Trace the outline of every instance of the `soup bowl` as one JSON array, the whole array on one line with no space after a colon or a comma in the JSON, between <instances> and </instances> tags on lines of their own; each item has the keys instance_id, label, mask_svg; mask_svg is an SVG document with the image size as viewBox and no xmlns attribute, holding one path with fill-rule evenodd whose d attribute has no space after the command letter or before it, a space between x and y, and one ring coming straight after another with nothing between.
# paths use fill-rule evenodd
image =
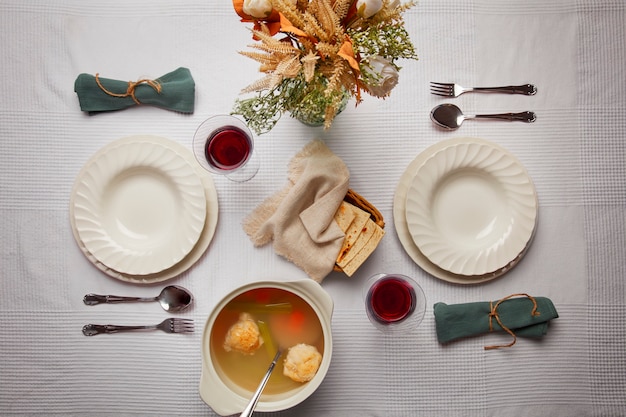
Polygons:
<instances>
[{"instance_id":1,"label":"soup bowl","mask_svg":"<svg viewBox=\"0 0 626 417\"><path fill-rule=\"evenodd\" d=\"M269 281L263 281L247 284L232 291L220 300L207 318L203 333L202 344L202 369L199 390L202 400L218 414L224 416L241 413L249 402L255 388L261 380L261 375L252 390L245 388L233 381L220 364L213 346L223 341L211 340L218 333L213 331L220 313L236 298L259 289L282 290L292 294L298 297L311 307L320 323L323 340L322 358L318 371L310 381L298 384L285 391L268 393L261 396L255 411L268 412L281 411L295 406L305 400L319 387L326 375L330 365L333 347L331 329L331 320L334 306L332 298L319 284L309 279L296 281L283 282ZM282 368L277 366L274 372L281 372ZM267 367L271 361L270 357L267 361ZM280 361L286 356L284 352Z\"/></svg>"}]
</instances>

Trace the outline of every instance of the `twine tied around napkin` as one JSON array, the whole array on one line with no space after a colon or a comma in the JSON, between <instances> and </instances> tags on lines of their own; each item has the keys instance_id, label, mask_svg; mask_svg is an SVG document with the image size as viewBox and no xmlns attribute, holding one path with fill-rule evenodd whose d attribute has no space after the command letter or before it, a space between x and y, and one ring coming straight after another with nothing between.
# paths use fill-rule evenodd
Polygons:
<instances>
[{"instance_id":1,"label":"twine tied around napkin","mask_svg":"<svg viewBox=\"0 0 626 417\"><path fill-rule=\"evenodd\" d=\"M99 73L95 73L95 80L98 86L102 90L107 94L114 97L120 97L122 98L130 96L136 104L140 105L142 104L137 98L135 94L135 90L137 86L144 83L150 86L159 94L161 94L162 88L161 84L154 80L146 79L142 79L135 82L129 81L127 89L125 93L121 94L112 92L106 89L102 84L99 77Z\"/></svg>"},{"instance_id":2,"label":"twine tied around napkin","mask_svg":"<svg viewBox=\"0 0 626 417\"><path fill-rule=\"evenodd\" d=\"M534 297L524 293L519 293L510 295L501 299L494 305L492 301L490 301L489 326L490 333L493 331L493 318L495 318L498 324L502 329L513 337L513 339L509 344L503 345L497 345L485 346L484 350L489 350L496 349L504 347L512 347L516 343L517 337L513 331L503 324L497 311L498 308L501 304L503 302L514 297L524 296L531 300L533 304L533 308L531 312L530 311L531 316L539 316L540 314L537 310L537 303Z\"/></svg>"},{"instance_id":3,"label":"twine tied around napkin","mask_svg":"<svg viewBox=\"0 0 626 417\"><path fill-rule=\"evenodd\" d=\"M195 83L188 68L181 67L173 71L155 79L142 78L137 81L122 81L100 77L98 72L95 76L88 74L80 74L75 81L74 89L79 99L79 103L82 111L93 113L125 109L137 105L148 105L184 113L193 113L195 101Z\"/></svg>"},{"instance_id":4,"label":"twine tied around napkin","mask_svg":"<svg viewBox=\"0 0 626 417\"><path fill-rule=\"evenodd\" d=\"M255 246L263 246L273 241L273 246L276 252L301 268L314 280L319 283L333 270L338 254L342 246L345 235L334 220L334 216L348 190L349 182L349 171L341 159L337 156L320 140L313 140L292 158L288 167L288 182L282 189L264 201L244 220L243 227Z\"/></svg>"},{"instance_id":5,"label":"twine tied around napkin","mask_svg":"<svg viewBox=\"0 0 626 417\"><path fill-rule=\"evenodd\" d=\"M539 338L547 334L548 324L552 319L558 318L558 314L554 305L551 300L545 297L533 297L524 293L516 293L495 301L466 303L449 305L441 302L435 304L434 309L437 337L440 343L446 343L467 337L499 331L505 332L513 337L513 341L509 344L485 346L484 350L489 350L512 346L516 343L517 337Z\"/></svg>"}]
</instances>

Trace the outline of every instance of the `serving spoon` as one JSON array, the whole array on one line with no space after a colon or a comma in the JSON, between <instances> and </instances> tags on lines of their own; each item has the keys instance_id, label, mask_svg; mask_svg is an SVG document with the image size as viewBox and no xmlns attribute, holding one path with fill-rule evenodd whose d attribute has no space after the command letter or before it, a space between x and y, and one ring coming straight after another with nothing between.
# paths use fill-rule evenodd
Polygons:
<instances>
[{"instance_id":1,"label":"serving spoon","mask_svg":"<svg viewBox=\"0 0 626 417\"><path fill-rule=\"evenodd\" d=\"M455 105L447 103L436 106L431 112L430 116L432 121L439 126L445 129L452 130L458 129L465 119L479 119L477 118L513 121L520 121L528 123L534 122L536 120L536 116L534 112L527 111L516 113L488 114L478 115L464 115L460 109Z\"/></svg>"},{"instance_id":2,"label":"serving spoon","mask_svg":"<svg viewBox=\"0 0 626 417\"><path fill-rule=\"evenodd\" d=\"M86 305L94 305L102 303L140 302L149 302L158 301L163 309L169 312L179 312L184 310L190 306L193 302L193 295L186 289L177 285L171 285L163 288L159 295L155 297L125 297L113 295L107 295L89 294L85 295L83 300Z\"/></svg>"},{"instance_id":3,"label":"serving spoon","mask_svg":"<svg viewBox=\"0 0 626 417\"><path fill-rule=\"evenodd\" d=\"M282 349L278 349L267 371L256 390L247 406L241 414L240 417L247 417L252 416L261 395L265 387L278 360L282 353Z\"/></svg>"}]
</instances>

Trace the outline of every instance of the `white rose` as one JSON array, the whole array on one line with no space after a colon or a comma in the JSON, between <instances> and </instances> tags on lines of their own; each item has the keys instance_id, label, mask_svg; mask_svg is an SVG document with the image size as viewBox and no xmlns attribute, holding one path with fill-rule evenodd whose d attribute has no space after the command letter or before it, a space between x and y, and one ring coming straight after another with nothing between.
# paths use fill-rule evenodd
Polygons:
<instances>
[{"instance_id":1,"label":"white rose","mask_svg":"<svg viewBox=\"0 0 626 417\"><path fill-rule=\"evenodd\" d=\"M372 16L382 9L383 5L383 0L357 0L356 6L357 10L357 14L361 17L366 19Z\"/></svg>"},{"instance_id":2,"label":"white rose","mask_svg":"<svg viewBox=\"0 0 626 417\"><path fill-rule=\"evenodd\" d=\"M370 94L380 98L388 96L393 88L398 84L399 74L395 67L387 60L379 56L375 56L365 61L361 68L366 86Z\"/></svg>"},{"instance_id":3,"label":"white rose","mask_svg":"<svg viewBox=\"0 0 626 417\"><path fill-rule=\"evenodd\" d=\"M243 7L243 12L249 16L261 19L268 17L271 13L273 9L272 5L271 0L244 0Z\"/></svg>"}]
</instances>

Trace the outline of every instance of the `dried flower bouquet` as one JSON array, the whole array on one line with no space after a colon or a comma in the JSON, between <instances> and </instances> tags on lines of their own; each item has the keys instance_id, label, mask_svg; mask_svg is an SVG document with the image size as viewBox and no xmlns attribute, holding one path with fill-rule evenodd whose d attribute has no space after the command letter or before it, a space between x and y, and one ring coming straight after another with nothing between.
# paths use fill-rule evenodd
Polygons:
<instances>
[{"instance_id":1,"label":"dried flower bouquet","mask_svg":"<svg viewBox=\"0 0 626 417\"><path fill-rule=\"evenodd\" d=\"M234 8L244 21L253 23L253 39L257 42L249 46L254 50L240 53L260 63L260 71L266 75L245 88L241 93L255 93L254 97L236 100L233 113L242 115L254 131L260 134L271 130L285 111L297 118L305 116L307 112L321 112L325 128L329 128L334 118L345 106L347 98L354 97L357 105L362 101L362 92L381 98L387 97L398 82L400 68L396 61L400 59L417 59L415 49L404 26L403 13L416 4L412 1L402 4L398 0L233 0Z\"/></svg>"}]
</instances>

